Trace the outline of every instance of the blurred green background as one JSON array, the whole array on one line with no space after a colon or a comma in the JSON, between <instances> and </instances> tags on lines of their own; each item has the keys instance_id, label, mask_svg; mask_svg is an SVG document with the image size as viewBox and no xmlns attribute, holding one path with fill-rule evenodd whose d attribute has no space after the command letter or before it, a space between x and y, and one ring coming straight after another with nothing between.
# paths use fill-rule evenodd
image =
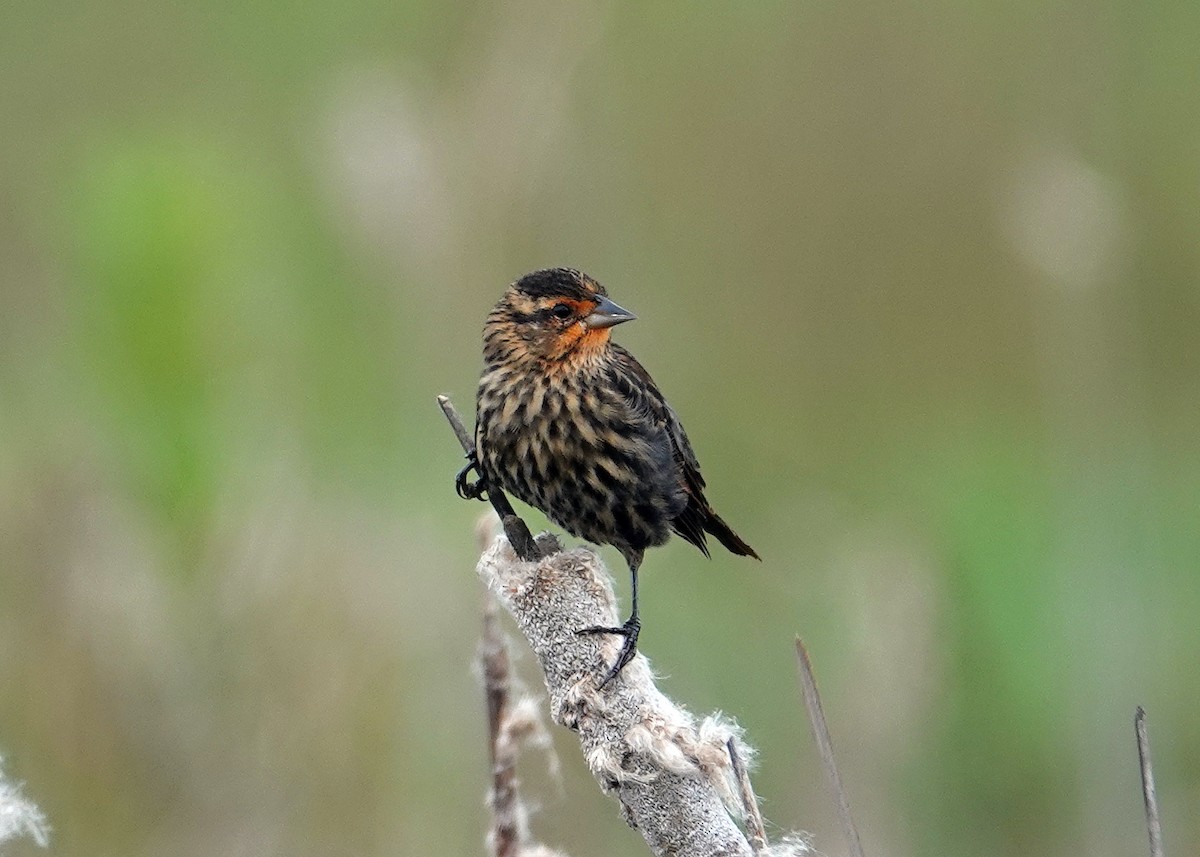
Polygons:
<instances>
[{"instance_id":1,"label":"blurred green background","mask_svg":"<svg viewBox=\"0 0 1200 857\"><path fill-rule=\"evenodd\" d=\"M1131 720L1136 703L1148 707L1169 853L1200 853L1200 110L1200 3L1150 2L547 3L35 3L17 0L0 14L0 753L53 824L52 853L66 855L481 855L487 770L481 691L472 670L482 605L473 528L482 507L454 497L460 453L433 399L443 391L471 411L483 318L508 282L531 269L564 263L590 272L640 318L616 334L654 374L688 427L720 511L766 558L762 565L673 543L646 559L642 645L671 694L702 713L719 707L739 720L762 755L755 782L775 829L805 828L826 855L845 853L800 705L790 647L797 632L808 640L868 855L1129 855L1146 848ZM537 836L577 857L646 853L587 775L570 734L555 726L561 779L534 753L524 763ZM605 549L625 595L620 557Z\"/></svg>"}]
</instances>

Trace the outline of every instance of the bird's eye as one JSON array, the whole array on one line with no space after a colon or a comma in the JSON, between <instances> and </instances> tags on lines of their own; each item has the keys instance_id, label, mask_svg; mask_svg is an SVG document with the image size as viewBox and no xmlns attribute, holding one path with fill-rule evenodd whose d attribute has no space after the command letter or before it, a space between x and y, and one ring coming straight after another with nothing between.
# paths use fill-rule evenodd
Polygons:
<instances>
[{"instance_id":1,"label":"bird's eye","mask_svg":"<svg viewBox=\"0 0 1200 857\"><path fill-rule=\"evenodd\" d=\"M554 317L561 319L569 318L572 314L572 310L568 305L561 303L554 305L551 311Z\"/></svg>"}]
</instances>

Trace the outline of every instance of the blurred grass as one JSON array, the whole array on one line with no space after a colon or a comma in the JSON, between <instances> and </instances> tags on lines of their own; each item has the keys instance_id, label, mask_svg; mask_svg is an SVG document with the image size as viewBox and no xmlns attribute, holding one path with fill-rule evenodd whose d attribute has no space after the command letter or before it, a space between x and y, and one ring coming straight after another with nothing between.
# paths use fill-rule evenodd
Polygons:
<instances>
[{"instance_id":1,"label":"blurred grass","mask_svg":"<svg viewBox=\"0 0 1200 857\"><path fill-rule=\"evenodd\" d=\"M470 507L449 490L459 454L432 401L442 391L470 410L483 317L508 280L540 265L573 264L590 271L641 318L618 337L649 366L690 429L719 509L767 558L761 567L668 545L647 560L644 648L683 701L738 716L764 754L756 782L773 822L810 829L825 854L842 848L798 706L789 651L794 632L809 642L869 854L1124 854L1143 847L1131 719L1135 703L1148 707L1171 853L1200 846L1199 678L1200 510L1200 306L1194 43L1199 7L1162 1L1105 6L838 5L394 4L162 7L126 2L53 10L22 2L0 14L6 132L0 141L0 592L0 753L53 823L55 854L482 853L483 717L470 667L479 621ZM575 853L642 853L563 739L563 783L528 765L542 837Z\"/></svg>"}]
</instances>

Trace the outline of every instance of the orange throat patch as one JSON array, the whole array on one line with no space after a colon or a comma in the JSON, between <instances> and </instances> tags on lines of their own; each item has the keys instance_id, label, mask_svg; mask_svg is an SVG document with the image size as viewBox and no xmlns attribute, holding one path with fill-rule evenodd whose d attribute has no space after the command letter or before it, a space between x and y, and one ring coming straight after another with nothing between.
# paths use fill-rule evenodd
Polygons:
<instances>
[{"instance_id":1,"label":"orange throat patch","mask_svg":"<svg viewBox=\"0 0 1200 857\"><path fill-rule=\"evenodd\" d=\"M563 331L555 340L552 359L564 362L586 361L598 355L610 341L610 330L606 328L588 328L584 322L580 321Z\"/></svg>"}]
</instances>

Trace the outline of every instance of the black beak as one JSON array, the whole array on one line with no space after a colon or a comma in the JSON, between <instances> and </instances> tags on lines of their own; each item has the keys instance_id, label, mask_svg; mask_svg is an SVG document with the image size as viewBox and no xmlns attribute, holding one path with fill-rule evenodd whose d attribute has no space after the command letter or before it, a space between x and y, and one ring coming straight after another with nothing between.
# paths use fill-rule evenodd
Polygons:
<instances>
[{"instance_id":1,"label":"black beak","mask_svg":"<svg viewBox=\"0 0 1200 857\"><path fill-rule=\"evenodd\" d=\"M592 312L587 316L583 320L589 329L599 329L608 328L635 319L635 315L617 305L606 297L599 297L598 304Z\"/></svg>"}]
</instances>

